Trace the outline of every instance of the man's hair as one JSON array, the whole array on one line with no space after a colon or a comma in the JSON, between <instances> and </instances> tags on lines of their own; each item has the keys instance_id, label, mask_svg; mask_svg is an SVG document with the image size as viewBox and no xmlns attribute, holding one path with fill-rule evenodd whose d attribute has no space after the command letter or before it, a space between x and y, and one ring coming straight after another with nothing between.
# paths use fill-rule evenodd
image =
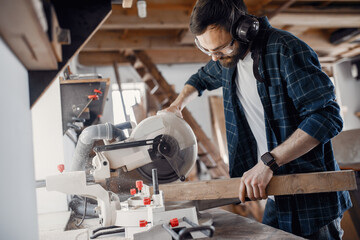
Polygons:
<instances>
[{"instance_id":1,"label":"man's hair","mask_svg":"<svg viewBox=\"0 0 360 240\"><path fill-rule=\"evenodd\" d=\"M240 16L241 12L246 13L247 9L243 1L244 0L198 0L195 5L192 12L190 19L190 30L194 35L200 35L205 32L208 26L212 25L222 27L226 30L230 32L234 19L236 20Z\"/></svg>"}]
</instances>

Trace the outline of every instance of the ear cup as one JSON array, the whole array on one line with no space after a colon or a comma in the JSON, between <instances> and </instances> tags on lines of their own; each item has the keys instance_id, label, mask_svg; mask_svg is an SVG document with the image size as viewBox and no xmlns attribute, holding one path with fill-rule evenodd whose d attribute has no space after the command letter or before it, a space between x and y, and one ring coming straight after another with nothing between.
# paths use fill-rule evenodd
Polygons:
<instances>
[{"instance_id":1,"label":"ear cup","mask_svg":"<svg viewBox=\"0 0 360 240\"><path fill-rule=\"evenodd\" d=\"M241 15L237 21L233 24L232 31L232 36L238 41L240 41L246 43L253 41L259 30L259 22L256 18L249 15Z\"/></svg>"}]
</instances>

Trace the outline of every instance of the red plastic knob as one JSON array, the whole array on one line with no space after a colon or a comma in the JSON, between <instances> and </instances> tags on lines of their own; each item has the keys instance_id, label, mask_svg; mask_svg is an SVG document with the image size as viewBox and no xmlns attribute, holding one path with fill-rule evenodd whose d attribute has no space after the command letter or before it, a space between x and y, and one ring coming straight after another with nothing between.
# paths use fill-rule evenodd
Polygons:
<instances>
[{"instance_id":1,"label":"red plastic knob","mask_svg":"<svg viewBox=\"0 0 360 240\"><path fill-rule=\"evenodd\" d=\"M173 227L175 227L179 225L179 223L178 218L174 218L170 220L170 225Z\"/></svg>"},{"instance_id":2,"label":"red plastic knob","mask_svg":"<svg viewBox=\"0 0 360 240\"><path fill-rule=\"evenodd\" d=\"M151 199L149 197L145 197L143 200L144 205L150 205L151 203Z\"/></svg>"},{"instance_id":3,"label":"red plastic knob","mask_svg":"<svg viewBox=\"0 0 360 240\"><path fill-rule=\"evenodd\" d=\"M136 189L134 188L132 189L130 189L130 193L131 195L135 195L136 193Z\"/></svg>"},{"instance_id":4,"label":"red plastic knob","mask_svg":"<svg viewBox=\"0 0 360 240\"><path fill-rule=\"evenodd\" d=\"M59 164L57 167L57 168L61 174L64 170L64 164Z\"/></svg>"},{"instance_id":5,"label":"red plastic knob","mask_svg":"<svg viewBox=\"0 0 360 240\"><path fill-rule=\"evenodd\" d=\"M143 187L143 181L142 180L138 180L137 182L136 180L136 189L137 187L139 191L141 191Z\"/></svg>"},{"instance_id":6,"label":"red plastic knob","mask_svg":"<svg viewBox=\"0 0 360 240\"><path fill-rule=\"evenodd\" d=\"M99 100L99 96L97 95L88 95L88 98L94 100Z\"/></svg>"},{"instance_id":7,"label":"red plastic knob","mask_svg":"<svg viewBox=\"0 0 360 240\"><path fill-rule=\"evenodd\" d=\"M147 227L145 226L149 223L145 220L140 220L139 222L139 226L142 227Z\"/></svg>"},{"instance_id":8,"label":"red plastic knob","mask_svg":"<svg viewBox=\"0 0 360 240\"><path fill-rule=\"evenodd\" d=\"M96 93L101 94L102 94L102 91L101 91L97 89L92 90Z\"/></svg>"}]
</instances>

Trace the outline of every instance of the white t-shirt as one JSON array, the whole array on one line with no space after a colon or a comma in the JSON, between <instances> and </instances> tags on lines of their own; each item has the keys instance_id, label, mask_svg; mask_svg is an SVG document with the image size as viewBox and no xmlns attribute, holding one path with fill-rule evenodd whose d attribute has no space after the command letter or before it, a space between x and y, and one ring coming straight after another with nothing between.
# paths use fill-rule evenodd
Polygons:
<instances>
[{"instance_id":1,"label":"white t-shirt","mask_svg":"<svg viewBox=\"0 0 360 240\"><path fill-rule=\"evenodd\" d=\"M258 155L258 159L260 162L260 156L267 152L268 152L267 141L265 127L264 113L264 109L259 96L257 88L257 81L253 73L253 61L250 51L243 60L239 60L237 64L237 73L235 82L237 87L236 92L239 99L243 107L246 118L250 126L250 128L255 138L257 143Z\"/></svg>"}]
</instances>

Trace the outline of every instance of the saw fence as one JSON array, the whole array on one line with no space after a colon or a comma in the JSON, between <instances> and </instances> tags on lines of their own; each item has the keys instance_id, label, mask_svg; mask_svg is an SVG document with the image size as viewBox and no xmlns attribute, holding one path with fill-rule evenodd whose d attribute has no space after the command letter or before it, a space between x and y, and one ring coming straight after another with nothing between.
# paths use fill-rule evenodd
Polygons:
<instances>
[{"instance_id":1,"label":"saw fence","mask_svg":"<svg viewBox=\"0 0 360 240\"><path fill-rule=\"evenodd\" d=\"M272 195L276 196L281 195L306 194L311 193L330 192L346 190L353 190L357 189L355 174L355 172L351 170L344 171L320 172L274 176L267 187L266 190L267 195ZM163 184L158 187L164 192L165 201L177 201L200 200L238 198L240 182L241 178L232 178L230 179L223 179L194 182L184 182L168 184ZM152 192L152 187L150 191Z\"/></svg>"}]
</instances>

